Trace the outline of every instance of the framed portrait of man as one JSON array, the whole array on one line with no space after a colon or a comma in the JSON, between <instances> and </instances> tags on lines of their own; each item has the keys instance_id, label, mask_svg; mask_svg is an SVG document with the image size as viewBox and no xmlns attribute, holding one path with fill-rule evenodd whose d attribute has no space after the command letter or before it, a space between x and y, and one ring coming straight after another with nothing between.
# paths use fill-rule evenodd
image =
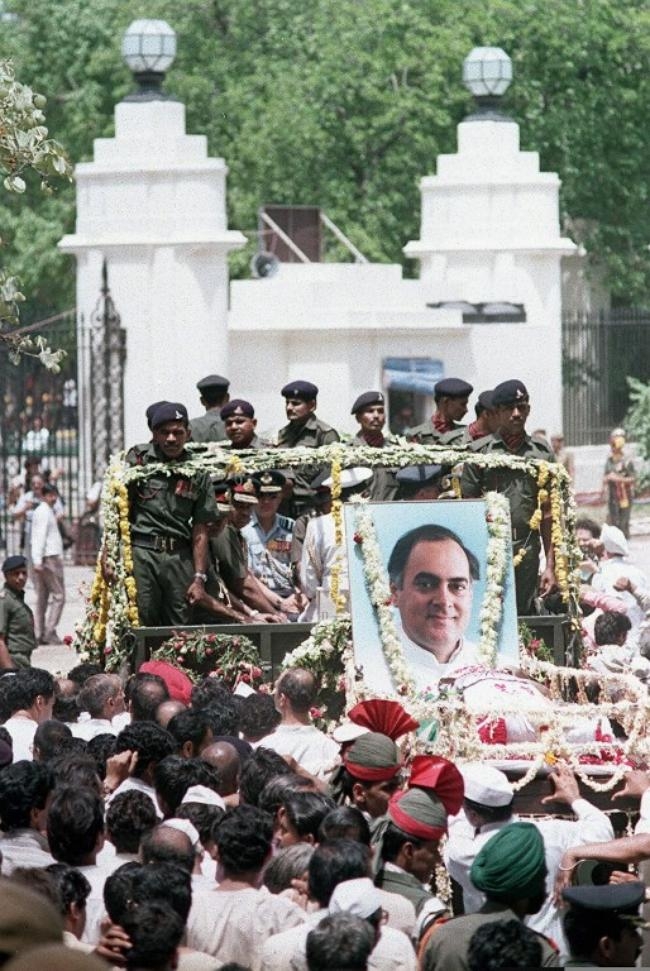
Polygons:
<instances>
[{"instance_id":1,"label":"framed portrait of man","mask_svg":"<svg viewBox=\"0 0 650 971\"><path fill-rule=\"evenodd\" d=\"M375 575L381 568L390 603L390 613L409 674L418 690L435 689L440 680L467 666L484 663L479 650L482 606L500 613L497 628L497 663L512 663L518 660L518 637L512 549L506 520L505 566L500 596L487 600L486 582L490 544L489 509L485 500L443 501L347 504L344 508L355 663L363 669L364 683L372 690L389 695L396 688L382 647L381 628L372 600L370 583L367 577L369 549L360 536L361 516L367 530L370 521L379 553L371 565Z\"/></svg>"}]
</instances>

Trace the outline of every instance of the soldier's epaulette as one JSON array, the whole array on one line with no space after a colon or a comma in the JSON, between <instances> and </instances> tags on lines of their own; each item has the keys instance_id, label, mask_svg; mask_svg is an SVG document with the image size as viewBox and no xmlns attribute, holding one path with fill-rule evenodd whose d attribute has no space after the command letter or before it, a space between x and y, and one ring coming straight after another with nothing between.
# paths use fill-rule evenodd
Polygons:
<instances>
[{"instance_id":1,"label":"soldier's epaulette","mask_svg":"<svg viewBox=\"0 0 650 971\"><path fill-rule=\"evenodd\" d=\"M555 456L551 448L546 440L540 436L530 436L530 443L533 445L546 456L555 461Z\"/></svg>"},{"instance_id":2,"label":"soldier's epaulette","mask_svg":"<svg viewBox=\"0 0 650 971\"><path fill-rule=\"evenodd\" d=\"M484 450L490 443L494 441L494 437L492 434L488 434L478 439L467 443L466 447L468 451L477 452Z\"/></svg>"},{"instance_id":3,"label":"soldier's epaulette","mask_svg":"<svg viewBox=\"0 0 650 971\"><path fill-rule=\"evenodd\" d=\"M288 531L292 531L295 521L295 520L280 514L278 514L278 522L280 527Z\"/></svg>"}]
</instances>

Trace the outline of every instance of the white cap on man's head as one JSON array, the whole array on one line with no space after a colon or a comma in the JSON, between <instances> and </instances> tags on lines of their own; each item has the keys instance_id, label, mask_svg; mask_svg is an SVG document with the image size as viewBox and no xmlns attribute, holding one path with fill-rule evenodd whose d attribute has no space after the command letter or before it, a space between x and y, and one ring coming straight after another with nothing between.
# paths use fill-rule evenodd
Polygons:
<instances>
[{"instance_id":1,"label":"white cap on man's head","mask_svg":"<svg viewBox=\"0 0 650 971\"><path fill-rule=\"evenodd\" d=\"M614 555L618 555L627 556L629 552L628 544L624 533L617 527L606 524L602 527L600 539L607 553Z\"/></svg>"},{"instance_id":2,"label":"white cap on man's head","mask_svg":"<svg viewBox=\"0 0 650 971\"><path fill-rule=\"evenodd\" d=\"M495 808L507 806L511 803L514 794L511 784L503 772L491 766L481 763L469 763L459 766L464 782L464 794L465 798L480 805Z\"/></svg>"},{"instance_id":3,"label":"white cap on man's head","mask_svg":"<svg viewBox=\"0 0 650 971\"><path fill-rule=\"evenodd\" d=\"M329 903L329 914L346 912L365 919L376 913L382 906L382 897L380 892L368 877L344 881L338 884L335 888Z\"/></svg>"}]
</instances>

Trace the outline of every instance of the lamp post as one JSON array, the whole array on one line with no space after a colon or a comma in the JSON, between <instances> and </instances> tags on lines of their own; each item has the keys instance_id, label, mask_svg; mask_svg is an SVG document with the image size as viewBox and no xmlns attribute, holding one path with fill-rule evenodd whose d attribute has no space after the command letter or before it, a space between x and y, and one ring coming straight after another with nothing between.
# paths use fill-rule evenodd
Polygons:
<instances>
[{"instance_id":1,"label":"lamp post","mask_svg":"<svg viewBox=\"0 0 650 971\"><path fill-rule=\"evenodd\" d=\"M472 121L484 120L493 121L511 121L500 109L501 98L511 83L513 75L511 58L500 48L494 47L475 47L464 60L462 76L464 84L473 95L476 102L476 110L465 120Z\"/></svg>"},{"instance_id":2,"label":"lamp post","mask_svg":"<svg viewBox=\"0 0 650 971\"><path fill-rule=\"evenodd\" d=\"M164 20L140 19L132 22L125 32L122 43L122 57L133 74L139 88L126 97L124 101L145 101L170 99L162 90L162 84L166 73L171 66L176 56L176 33Z\"/></svg>"}]
</instances>

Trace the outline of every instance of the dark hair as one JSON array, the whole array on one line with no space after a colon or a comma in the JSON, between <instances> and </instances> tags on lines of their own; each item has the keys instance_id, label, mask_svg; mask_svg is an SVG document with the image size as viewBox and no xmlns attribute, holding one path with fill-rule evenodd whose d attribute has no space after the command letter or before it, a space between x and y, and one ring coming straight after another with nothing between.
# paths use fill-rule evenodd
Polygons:
<instances>
[{"instance_id":1,"label":"dark hair","mask_svg":"<svg viewBox=\"0 0 650 971\"><path fill-rule=\"evenodd\" d=\"M622 635L626 635L631 628L631 621L627 615L616 611L606 611L599 615L596 619L594 626L594 638L596 645L600 646L615 643L618 637Z\"/></svg>"},{"instance_id":2,"label":"dark hair","mask_svg":"<svg viewBox=\"0 0 650 971\"><path fill-rule=\"evenodd\" d=\"M295 712L302 714L307 713L314 704L317 696L317 685L316 680L312 672L301 668L289 668L281 674L276 684L276 692L280 692L286 696Z\"/></svg>"},{"instance_id":3,"label":"dark hair","mask_svg":"<svg viewBox=\"0 0 650 971\"><path fill-rule=\"evenodd\" d=\"M156 764L154 771L154 784L159 800L164 804L164 808L174 815L188 789L195 785L204 785L217 792L219 784L219 773L200 758L183 758L177 755L169 755Z\"/></svg>"},{"instance_id":4,"label":"dark hair","mask_svg":"<svg viewBox=\"0 0 650 971\"><path fill-rule=\"evenodd\" d=\"M57 687L53 709L53 718L63 723L69 724L73 724L77 722L80 711L77 702L77 694L60 694L60 682L57 682Z\"/></svg>"},{"instance_id":5,"label":"dark hair","mask_svg":"<svg viewBox=\"0 0 650 971\"><path fill-rule=\"evenodd\" d=\"M98 674L88 678L77 695L77 703L80 709L88 712L94 718L100 717L107 701L117 695L120 689L116 675Z\"/></svg>"},{"instance_id":6,"label":"dark hair","mask_svg":"<svg viewBox=\"0 0 650 971\"><path fill-rule=\"evenodd\" d=\"M467 549L458 536L451 530L436 524L425 524L409 531L400 538L393 548L388 561L387 570L390 581L398 588L402 588L404 571L413 548L420 542L440 542L449 540L454 542L461 547L467 558L471 578L477 581L480 577L479 562L474 553Z\"/></svg>"},{"instance_id":7,"label":"dark hair","mask_svg":"<svg viewBox=\"0 0 650 971\"><path fill-rule=\"evenodd\" d=\"M13 705L14 696L13 683L15 680L15 671L0 671L0 721L5 722L11 715L13 710L17 710Z\"/></svg>"},{"instance_id":8,"label":"dark hair","mask_svg":"<svg viewBox=\"0 0 650 971\"><path fill-rule=\"evenodd\" d=\"M410 843L416 848L423 846L423 841L406 833L400 829L393 823L389 822L384 832L383 840L381 846L381 859L385 862L394 862L405 843Z\"/></svg>"},{"instance_id":9,"label":"dark hair","mask_svg":"<svg viewBox=\"0 0 650 971\"><path fill-rule=\"evenodd\" d=\"M115 753L116 741L116 736L110 733L101 733L88 740L86 750L88 755L94 760L99 778L104 781L106 774L106 764L108 759Z\"/></svg>"},{"instance_id":10,"label":"dark hair","mask_svg":"<svg viewBox=\"0 0 650 971\"><path fill-rule=\"evenodd\" d=\"M103 890L103 898L106 911L112 923L121 924L121 918L131 902L133 894L132 892L135 876L143 868L141 862L131 861L120 866L106 878Z\"/></svg>"},{"instance_id":11,"label":"dark hair","mask_svg":"<svg viewBox=\"0 0 650 971\"><path fill-rule=\"evenodd\" d=\"M281 849L273 855L265 867L263 874L263 885L273 894L279 894L292 887L292 880L302 877L308 868L309 862L314 851L313 845L306 843L298 843Z\"/></svg>"},{"instance_id":12,"label":"dark hair","mask_svg":"<svg viewBox=\"0 0 650 971\"><path fill-rule=\"evenodd\" d=\"M115 847L117 853L137 853L143 835L157 825L158 818L153 801L146 793L135 790L129 790L116 794L111 801L106 813L106 831L108 837Z\"/></svg>"},{"instance_id":13,"label":"dark hair","mask_svg":"<svg viewBox=\"0 0 650 971\"><path fill-rule=\"evenodd\" d=\"M221 386L217 388L213 387L200 389L200 395L206 404L211 408L225 404L229 399L228 388L224 388Z\"/></svg>"},{"instance_id":14,"label":"dark hair","mask_svg":"<svg viewBox=\"0 0 650 971\"><path fill-rule=\"evenodd\" d=\"M195 854L190 838L185 834L171 827L166 827L163 823L150 830L142 836L140 851L143 863L165 863L172 864L191 874L194 868Z\"/></svg>"},{"instance_id":15,"label":"dark hair","mask_svg":"<svg viewBox=\"0 0 650 971\"><path fill-rule=\"evenodd\" d=\"M184 819L190 821L198 831L201 842L204 847L211 842L213 828L216 822L222 818L225 810L218 806L199 803L186 802L180 805L176 811L175 818Z\"/></svg>"},{"instance_id":16,"label":"dark hair","mask_svg":"<svg viewBox=\"0 0 650 971\"><path fill-rule=\"evenodd\" d=\"M288 764L279 754L272 750L259 746L241 767L239 781L239 788L240 800L246 804L256 806L262 791L269 780L277 776L286 774L288 770Z\"/></svg>"},{"instance_id":17,"label":"dark hair","mask_svg":"<svg viewBox=\"0 0 650 971\"><path fill-rule=\"evenodd\" d=\"M71 669L66 675L67 679L74 681L81 688L87 680L91 677L98 674L102 674L103 670L99 664L90 662L82 662Z\"/></svg>"},{"instance_id":18,"label":"dark hair","mask_svg":"<svg viewBox=\"0 0 650 971\"><path fill-rule=\"evenodd\" d=\"M29 828L31 824L31 809L43 810L53 786L53 779L49 768L44 763L21 760L4 768L0 773L0 822L4 831Z\"/></svg>"},{"instance_id":19,"label":"dark hair","mask_svg":"<svg viewBox=\"0 0 650 971\"><path fill-rule=\"evenodd\" d=\"M89 755L65 752L52 759L48 764L53 774L55 787L70 786L88 788L101 795L101 785L94 760Z\"/></svg>"},{"instance_id":20,"label":"dark hair","mask_svg":"<svg viewBox=\"0 0 650 971\"><path fill-rule=\"evenodd\" d=\"M616 941L620 940L623 930L630 925L617 914L611 911L602 910L596 912L581 908L570 907L563 915L563 926L571 954L587 959L591 958L598 945L599 940L604 937L608 937Z\"/></svg>"},{"instance_id":21,"label":"dark hair","mask_svg":"<svg viewBox=\"0 0 650 971\"><path fill-rule=\"evenodd\" d=\"M238 732L239 722L239 714L236 706L230 695L223 700L212 703L202 710L208 721L215 738L219 736L236 736Z\"/></svg>"},{"instance_id":22,"label":"dark hair","mask_svg":"<svg viewBox=\"0 0 650 971\"><path fill-rule=\"evenodd\" d=\"M292 793L305 790L314 791L314 784L312 780L288 771L284 774L272 777L267 783L259 796L257 804L259 808L274 817L277 811L284 801L285 797Z\"/></svg>"},{"instance_id":23,"label":"dark hair","mask_svg":"<svg viewBox=\"0 0 650 971\"><path fill-rule=\"evenodd\" d=\"M123 928L131 940L131 947L125 954L127 969L152 969L156 971L166 966L179 945L183 935L184 927L183 922L170 906L160 901L150 903L142 903L124 913L122 920Z\"/></svg>"},{"instance_id":24,"label":"dark hair","mask_svg":"<svg viewBox=\"0 0 650 971\"><path fill-rule=\"evenodd\" d=\"M12 714L21 709L29 709L35 703L36 698L40 695L47 699L53 698L54 694L55 682L53 677L48 671L38 668L31 667L18 669L10 684L9 698Z\"/></svg>"},{"instance_id":25,"label":"dark hair","mask_svg":"<svg viewBox=\"0 0 650 971\"><path fill-rule=\"evenodd\" d=\"M467 808L474 811L484 820L484 824L488 824L508 820L512 816L513 808L514 796L507 805L495 807L483 805L476 802L465 797L464 802Z\"/></svg>"},{"instance_id":26,"label":"dark hair","mask_svg":"<svg viewBox=\"0 0 650 971\"><path fill-rule=\"evenodd\" d=\"M157 707L164 701L169 700L169 692L165 681L157 675L149 674L137 674L129 683L129 699L132 722L143 722L148 721L155 722L155 715Z\"/></svg>"},{"instance_id":27,"label":"dark hair","mask_svg":"<svg viewBox=\"0 0 650 971\"><path fill-rule=\"evenodd\" d=\"M327 907L335 887L343 881L362 878L369 876L371 856L369 847L357 841L346 839L336 839L321 843L316 848L310 860L308 870L308 885L310 897L318 902L321 908Z\"/></svg>"},{"instance_id":28,"label":"dark hair","mask_svg":"<svg viewBox=\"0 0 650 971\"><path fill-rule=\"evenodd\" d=\"M191 742L193 751L197 752L206 735L212 726L211 721L206 711L195 709L186 709L172 717L167 725L167 729L175 739L179 750L187 741Z\"/></svg>"},{"instance_id":29,"label":"dark hair","mask_svg":"<svg viewBox=\"0 0 650 971\"><path fill-rule=\"evenodd\" d=\"M56 885L60 899L60 912L64 917L69 915L73 904L80 909L84 906L91 891L91 886L88 880L78 869L63 863L54 863L44 868Z\"/></svg>"},{"instance_id":30,"label":"dark hair","mask_svg":"<svg viewBox=\"0 0 650 971\"><path fill-rule=\"evenodd\" d=\"M314 842L317 841L319 827L324 819L336 806L331 798L319 792L308 790L300 790L287 793L282 804L289 822L301 838L312 837Z\"/></svg>"},{"instance_id":31,"label":"dark hair","mask_svg":"<svg viewBox=\"0 0 650 971\"><path fill-rule=\"evenodd\" d=\"M13 739L10 733L4 725L0 725L0 740L6 743L11 750L13 750Z\"/></svg>"},{"instance_id":32,"label":"dark hair","mask_svg":"<svg viewBox=\"0 0 650 971\"><path fill-rule=\"evenodd\" d=\"M116 755L127 750L138 752L138 758L136 766L132 773L134 777L142 779L148 769L176 751L176 744L172 735L152 721L139 721L128 725L117 735L115 750Z\"/></svg>"},{"instance_id":33,"label":"dark hair","mask_svg":"<svg viewBox=\"0 0 650 971\"><path fill-rule=\"evenodd\" d=\"M243 698L239 714L239 729L245 739L256 741L271 733L281 721L281 716L275 707L272 695L257 692L249 696Z\"/></svg>"},{"instance_id":34,"label":"dark hair","mask_svg":"<svg viewBox=\"0 0 650 971\"><path fill-rule=\"evenodd\" d=\"M358 808L350 806L339 806L329 812L322 821L318 833L318 842L342 839L353 840L369 847L371 837L369 824L363 814Z\"/></svg>"},{"instance_id":35,"label":"dark hair","mask_svg":"<svg viewBox=\"0 0 650 971\"><path fill-rule=\"evenodd\" d=\"M37 726L33 741L33 745L34 757L36 757L36 751L38 750L39 761L46 762L54 756L59 754L61 745L64 739L68 739L72 738L72 733L70 728L67 724L53 719L42 722Z\"/></svg>"},{"instance_id":36,"label":"dark hair","mask_svg":"<svg viewBox=\"0 0 650 971\"><path fill-rule=\"evenodd\" d=\"M579 517L575 523L575 530L582 529L586 530L591 533L592 537L595 539L599 539L601 535L601 527L599 523L588 517Z\"/></svg>"},{"instance_id":37,"label":"dark hair","mask_svg":"<svg viewBox=\"0 0 650 971\"><path fill-rule=\"evenodd\" d=\"M273 830L272 820L269 815L252 806L241 805L227 811L214 827L212 837L218 849L220 865L228 875L261 870L271 850Z\"/></svg>"},{"instance_id":38,"label":"dark hair","mask_svg":"<svg viewBox=\"0 0 650 971\"><path fill-rule=\"evenodd\" d=\"M516 968L541 968L543 952L539 936L520 920L514 919L506 921L495 921L479 926L470 939L467 955L468 971L499 971Z\"/></svg>"},{"instance_id":39,"label":"dark hair","mask_svg":"<svg viewBox=\"0 0 650 971\"><path fill-rule=\"evenodd\" d=\"M56 790L49 809L47 823L47 835L51 853L55 860L74 866L84 865L87 857L96 849L98 839L104 831L103 801L97 793L89 789L68 786Z\"/></svg>"},{"instance_id":40,"label":"dark hair","mask_svg":"<svg viewBox=\"0 0 650 971\"><path fill-rule=\"evenodd\" d=\"M343 912L324 917L308 934L306 940L306 957L308 971L364 971L368 966L368 959L376 943L376 931L367 920L347 912Z\"/></svg>"},{"instance_id":41,"label":"dark hair","mask_svg":"<svg viewBox=\"0 0 650 971\"><path fill-rule=\"evenodd\" d=\"M200 683L193 686L191 692L191 704L192 708L200 710L204 709L214 704L219 704L230 701L231 694L224 682L215 677L205 677Z\"/></svg>"},{"instance_id":42,"label":"dark hair","mask_svg":"<svg viewBox=\"0 0 650 971\"><path fill-rule=\"evenodd\" d=\"M185 924L188 917L192 901L192 878L190 873L172 863L159 862L146 865L134 874L131 896L133 903L138 904L150 901L163 901L170 905Z\"/></svg>"}]
</instances>

